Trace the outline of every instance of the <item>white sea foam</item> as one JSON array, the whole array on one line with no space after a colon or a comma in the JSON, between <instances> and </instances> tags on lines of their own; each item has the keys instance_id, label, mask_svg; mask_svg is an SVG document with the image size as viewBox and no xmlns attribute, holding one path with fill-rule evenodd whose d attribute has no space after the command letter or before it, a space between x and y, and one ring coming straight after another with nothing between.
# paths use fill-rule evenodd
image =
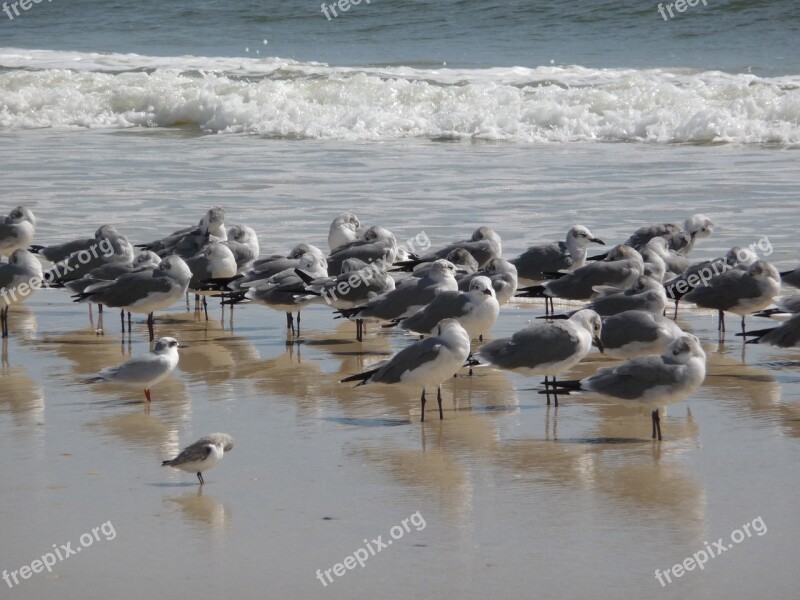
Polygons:
<instances>
[{"instance_id":1,"label":"white sea foam","mask_svg":"<svg viewBox=\"0 0 800 600\"><path fill-rule=\"evenodd\" d=\"M504 140L509 142L638 141L661 143L730 143L800 145L800 76L762 78L749 74L656 69L592 69L576 66L563 67L466 69L364 68L338 67L273 58L148 57L131 54L106 54L0 48L0 128L107 128L195 126L208 133L244 133L283 138L382 140L405 138Z\"/></svg>"}]
</instances>

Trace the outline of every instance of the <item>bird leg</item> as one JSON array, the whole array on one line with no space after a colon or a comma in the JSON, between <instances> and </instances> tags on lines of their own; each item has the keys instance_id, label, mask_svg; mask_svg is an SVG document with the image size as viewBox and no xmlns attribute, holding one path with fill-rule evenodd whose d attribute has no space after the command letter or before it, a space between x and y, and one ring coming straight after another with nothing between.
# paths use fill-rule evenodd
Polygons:
<instances>
[{"instance_id":1,"label":"bird leg","mask_svg":"<svg viewBox=\"0 0 800 600\"><path fill-rule=\"evenodd\" d=\"M207 321L209 320L208 316L207 301L205 295L202 298L202 304L205 315L205 320Z\"/></svg>"},{"instance_id":2,"label":"bird leg","mask_svg":"<svg viewBox=\"0 0 800 600\"><path fill-rule=\"evenodd\" d=\"M293 337L295 333L294 321L293 316L291 312L287 312L286 314L287 318L287 334L289 330L291 330Z\"/></svg>"},{"instance_id":3,"label":"bird leg","mask_svg":"<svg viewBox=\"0 0 800 600\"><path fill-rule=\"evenodd\" d=\"M423 386L423 389L421 397L421 422L424 422L424 415L426 400L425 389Z\"/></svg>"},{"instance_id":4,"label":"bird leg","mask_svg":"<svg viewBox=\"0 0 800 600\"><path fill-rule=\"evenodd\" d=\"M204 480L201 472L197 472L197 476L200 483L200 487L204 485Z\"/></svg>"},{"instance_id":5,"label":"bird leg","mask_svg":"<svg viewBox=\"0 0 800 600\"><path fill-rule=\"evenodd\" d=\"M660 420L659 409L657 408L652 411L652 439L656 439L656 435L659 441L661 441L662 437L660 425Z\"/></svg>"},{"instance_id":6,"label":"bird leg","mask_svg":"<svg viewBox=\"0 0 800 600\"><path fill-rule=\"evenodd\" d=\"M299 338L300 334L300 311L298 311L297 318L297 335Z\"/></svg>"},{"instance_id":7,"label":"bird leg","mask_svg":"<svg viewBox=\"0 0 800 600\"><path fill-rule=\"evenodd\" d=\"M443 420L442 401L441 390L441 386L437 386L437 401L439 413L440 420Z\"/></svg>"},{"instance_id":8,"label":"bird leg","mask_svg":"<svg viewBox=\"0 0 800 600\"><path fill-rule=\"evenodd\" d=\"M719 313L718 330L719 331L725 332L724 311L723 310L719 310L718 315Z\"/></svg>"},{"instance_id":9,"label":"bird leg","mask_svg":"<svg viewBox=\"0 0 800 600\"><path fill-rule=\"evenodd\" d=\"M356 338L359 342L363 341L363 320L361 319L356 319L356 325L357 331Z\"/></svg>"},{"instance_id":10,"label":"bird leg","mask_svg":"<svg viewBox=\"0 0 800 600\"><path fill-rule=\"evenodd\" d=\"M149 313L147 322L149 334L149 341L154 341L154 324L153 313Z\"/></svg>"},{"instance_id":11,"label":"bird leg","mask_svg":"<svg viewBox=\"0 0 800 600\"><path fill-rule=\"evenodd\" d=\"M131 331L131 314L132 313L128 312L128 332L130 335Z\"/></svg>"},{"instance_id":12,"label":"bird leg","mask_svg":"<svg viewBox=\"0 0 800 600\"><path fill-rule=\"evenodd\" d=\"M545 403L549 406L551 403L550 394L549 379L547 375L546 374L544 381L546 396L547 402Z\"/></svg>"},{"instance_id":13,"label":"bird leg","mask_svg":"<svg viewBox=\"0 0 800 600\"><path fill-rule=\"evenodd\" d=\"M741 322L741 327L742 331L743 341L746 340L745 317L743 314Z\"/></svg>"},{"instance_id":14,"label":"bird leg","mask_svg":"<svg viewBox=\"0 0 800 600\"><path fill-rule=\"evenodd\" d=\"M558 407L558 389L556 385L556 376L553 376L552 382L553 386L554 404L555 407Z\"/></svg>"},{"instance_id":15,"label":"bird leg","mask_svg":"<svg viewBox=\"0 0 800 600\"><path fill-rule=\"evenodd\" d=\"M104 305L100 304L98 306L98 313L101 314L103 313L103 306ZM91 308L91 304L90 302L90 306Z\"/></svg>"},{"instance_id":16,"label":"bird leg","mask_svg":"<svg viewBox=\"0 0 800 600\"><path fill-rule=\"evenodd\" d=\"M9 306L7 306L0 310L0 323L2 331L2 338L8 338L8 325L7 320L8 310Z\"/></svg>"},{"instance_id":17,"label":"bird leg","mask_svg":"<svg viewBox=\"0 0 800 600\"><path fill-rule=\"evenodd\" d=\"M146 399L148 406L151 402L151 398L150 391L149 389L145 389L144 391L146 398Z\"/></svg>"}]
</instances>

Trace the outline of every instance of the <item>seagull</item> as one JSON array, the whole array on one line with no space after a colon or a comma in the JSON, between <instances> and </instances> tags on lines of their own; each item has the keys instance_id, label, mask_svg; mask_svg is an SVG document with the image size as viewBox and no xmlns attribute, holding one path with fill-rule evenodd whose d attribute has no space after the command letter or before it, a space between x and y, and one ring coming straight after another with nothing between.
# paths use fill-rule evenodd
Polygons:
<instances>
[{"instance_id":1,"label":"seagull","mask_svg":"<svg viewBox=\"0 0 800 600\"><path fill-rule=\"evenodd\" d=\"M652 261L654 255L661 259L667 271L675 275L680 275L691 265L687 256L669 248L667 239L662 237L655 237L650 240L640 251L646 262Z\"/></svg>"},{"instance_id":2,"label":"seagull","mask_svg":"<svg viewBox=\"0 0 800 600\"><path fill-rule=\"evenodd\" d=\"M9 334L8 323L8 314L10 305L26 300L28 296L42 285L44 279L40 261L30 252L23 248L18 248L10 255L8 263L0 263L0 326L2 338L6 338Z\"/></svg>"},{"instance_id":3,"label":"seagull","mask_svg":"<svg viewBox=\"0 0 800 600\"><path fill-rule=\"evenodd\" d=\"M293 335L300 335L300 310L309 300L305 291L305 283L303 277L297 274L293 267L280 272L266 279L252 281L244 284L230 299L224 300L222 304L235 304L246 299L266 306L274 310L287 313L287 330L291 329ZM324 257L320 257L312 254L305 254L301 259L297 269L303 271L306 277L313 279L327 276L326 266L327 262ZM295 327L292 313L297 311L297 330Z\"/></svg>"},{"instance_id":4,"label":"seagull","mask_svg":"<svg viewBox=\"0 0 800 600\"><path fill-rule=\"evenodd\" d=\"M92 302L114 308L121 308L131 313L148 314L148 328L151 342L154 338L153 321L153 313L170 307L185 295L192 273L186 263L176 254L163 259L157 268L124 275L110 282L101 282L89 286L82 292L73 296L75 302L87 303Z\"/></svg>"},{"instance_id":5,"label":"seagull","mask_svg":"<svg viewBox=\"0 0 800 600\"><path fill-rule=\"evenodd\" d=\"M680 275L664 283L668 298L675 301L675 316L677 316L677 310L679 302L684 295L699 285L732 269L742 270L746 271L758 258L756 254L748 249L734 246L728 251L725 256L716 258L709 261L704 261L691 265Z\"/></svg>"},{"instance_id":6,"label":"seagull","mask_svg":"<svg viewBox=\"0 0 800 600\"><path fill-rule=\"evenodd\" d=\"M31 210L25 207L19 206L11 211L0 224L0 256L10 256L15 250L27 248L30 244L34 236L36 223L36 218Z\"/></svg>"},{"instance_id":7,"label":"seagull","mask_svg":"<svg viewBox=\"0 0 800 600\"><path fill-rule=\"evenodd\" d=\"M237 262L233 252L224 242L211 241L203 247L202 253L185 260L186 264L192 273L192 277L187 288L195 294L196 305L195 310L199 309L197 303L198 295L203 295L203 307L208 321L207 305L205 295L212 293L203 287L211 280L222 279L228 280L237 274Z\"/></svg>"},{"instance_id":8,"label":"seagull","mask_svg":"<svg viewBox=\"0 0 800 600\"><path fill-rule=\"evenodd\" d=\"M487 262L482 269L471 275L465 276L458 280L459 290L464 291L468 291L472 280L476 277L481 276L489 277L496 295L497 301L501 306L513 298L518 286L518 273L517 269L511 262L501 258L494 258Z\"/></svg>"},{"instance_id":9,"label":"seagull","mask_svg":"<svg viewBox=\"0 0 800 600\"><path fill-rule=\"evenodd\" d=\"M355 214L349 213L343 213L335 218L330 225L328 236L328 243L331 253L344 246L359 239L359 233L361 233L361 225L359 220Z\"/></svg>"},{"instance_id":10,"label":"seagull","mask_svg":"<svg viewBox=\"0 0 800 600\"><path fill-rule=\"evenodd\" d=\"M747 332L746 336L755 338L747 341L747 343L758 344L768 344L783 348L794 347L800 345L800 314L797 314L792 317L777 327L751 331ZM737 334L737 336L741 335L745 334Z\"/></svg>"},{"instance_id":11,"label":"seagull","mask_svg":"<svg viewBox=\"0 0 800 600\"><path fill-rule=\"evenodd\" d=\"M512 337L495 340L483 345L477 352L478 357L500 369L515 371L527 375L545 375L545 387L547 391L547 404L550 404L548 377L552 377L554 386L558 373L571 369L589 353L593 342L602 353L604 348L601 340L602 324L600 316L591 309L581 309L567 320L535 324L515 333ZM558 393L554 393L556 406L558 406Z\"/></svg>"},{"instance_id":12,"label":"seagull","mask_svg":"<svg viewBox=\"0 0 800 600\"><path fill-rule=\"evenodd\" d=\"M79 251L70 255L62 261L53 265L45 274L45 278L58 286L63 286L68 282L86 277L90 272L101 266L114 263L129 264L134 260L134 248L129 242L126 236L111 229L106 229L103 234L108 237L103 237L87 249Z\"/></svg>"},{"instance_id":13,"label":"seagull","mask_svg":"<svg viewBox=\"0 0 800 600\"><path fill-rule=\"evenodd\" d=\"M594 289L603 294L584 307L595 311L602 317L606 317L630 310L643 310L660 315L664 313L666 306L666 293L662 284L648 276L640 276L631 286L624 290L619 290L615 288L599 286ZM578 311L574 311L568 314L543 317L538 317L539 319L550 318L567 318Z\"/></svg>"},{"instance_id":14,"label":"seagull","mask_svg":"<svg viewBox=\"0 0 800 600\"><path fill-rule=\"evenodd\" d=\"M415 342L401 351L389 360L369 371L342 379L341 382L360 381L359 385L370 383L392 384L397 383L412 383L422 386L421 405L421 421L425 421L426 387L437 385L437 399L440 420L443 419L441 391L441 384L454 376L464 364L470 354L470 338L465 329L454 319L445 319L438 324L437 335Z\"/></svg>"},{"instance_id":15,"label":"seagull","mask_svg":"<svg viewBox=\"0 0 800 600\"><path fill-rule=\"evenodd\" d=\"M605 245L603 241L593 235L589 229L581 225L575 225L568 230L565 242L554 242L532 246L511 262L517 269L519 278L537 281L543 279L546 273L567 270L571 271L584 266L586 259L586 246L590 243Z\"/></svg>"},{"instance_id":16,"label":"seagull","mask_svg":"<svg viewBox=\"0 0 800 600\"><path fill-rule=\"evenodd\" d=\"M298 268L302 258L306 253L317 257L323 261L327 260L325 255L318 247L305 243L296 244L287 255L271 255L255 261L251 269L236 277L231 280L221 280L219 289L228 289L236 291L244 289L246 283L267 279L283 271Z\"/></svg>"},{"instance_id":17,"label":"seagull","mask_svg":"<svg viewBox=\"0 0 800 600\"><path fill-rule=\"evenodd\" d=\"M227 234L227 240L221 243L230 249L234 255L237 267L237 273L243 273L251 269L255 260L259 257L260 249L257 235L254 229L248 226L239 224L229 228Z\"/></svg>"},{"instance_id":18,"label":"seagull","mask_svg":"<svg viewBox=\"0 0 800 600\"><path fill-rule=\"evenodd\" d=\"M638 250L642 249L653 237L662 237L666 239L669 248L685 255L691 251L696 240L712 236L714 228L713 220L702 214L695 214L685 220L683 227L671 223L641 227L624 243Z\"/></svg>"},{"instance_id":19,"label":"seagull","mask_svg":"<svg viewBox=\"0 0 800 600\"><path fill-rule=\"evenodd\" d=\"M179 361L178 350L187 346L180 345L176 339L171 337L163 337L158 340L153 349L148 353L131 359L117 366L105 368L96 375L84 380L83 383L92 383L104 381L122 384L127 386L143 388L146 399L146 410L148 410L151 402L150 389L165 378L175 369Z\"/></svg>"},{"instance_id":20,"label":"seagull","mask_svg":"<svg viewBox=\"0 0 800 600\"><path fill-rule=\"evenodd\" d=\"M363 237L338 248L330 254L327 260L327 272L331 275L338 275L341 271L341 266L344 261L350 258L357 258L366 263L381 262L384 268L388 268L395 262L398 248L395 236L385 228L378 226L373 226L365 230Z\"/></svg>"},{"instance_id":21,"label":"seagull","mask_svg":"<svg viewBox=\"0 0 800 600\"><path fill-rule=\"evenodd\" d=\"M501 237L489 227L483 226L475 230L470 238L452 243L437 251L429 253L416 260L406 261L401 265L410 270L420 263L432 262L438 259L445 259L449 253L458 248L466 249L477 261L479 267L483 267L490 259L500 257L502 253Z\"/></svg>"},{"instance_id":22,"label":"seagull","mask_svg":"<svg viewBox=\"0 0 800 600\"><path fill-rule=\"evenodd\" d=\"M685 334L670 343L665 353L661 356L653 355L635 357L618 366L602 368L594 375L579 381L561 381L558 385L568 390L584 390L600 393L621 404L634 403L652 408L652 438L662 440L659 412L661 406L682 401L696 390L704 381L706 373L706 356L697 337L690 334Z\"/></svg>"},{"instance_id":23,"label":"seagull","mask_svg":"<svg viewBox=\"0 0 800 600\"><path fill-rule=\"evenodd\" d=\"M92 238L82 238L73 240L60 244L47 246L35 245L30 246L30 251L43 257L52 263L59 263L66 259L71 255L83 251L87 251L98 244L101 240L118 235L120 234L112 224L106 224L98 228Z\"/></svg>"},{"instance_id":24,"label":"seagull","mask_svg":"<svg viewBox=\"0 0 800 600\"><path fill-rule=\"evenodd\" d=\"M793 270L784 271L780 273L782 280L782 282L793 287L800 288L800 267Z\"/></svg>"},{"instance_id":25,"label":"seagull","mask_svg":"<svg viewBox=\"0 0 800 600\"><path fill-rule=\"evenodd\" d=\"M466 250L462 248L456 248L444 258L455 265L456 269L456 279L459 281L466 276L474 275L479 269L478 264L474 257ZM425 262L419 264L413 268L412 276L417 277L422 277L428 274L433 263L431 262ZM402 268L395 270L403 270Z\"/></svg>"},{"instance_id":26,"label":"seagull","mask_svg":"<svg viewBox=\"0 0 800 600\"><path fill-rule=\"evenodd\" d=\"M520 289L516 296L533 297L544 297L552 302L552 298L560 298L574 300L588 300L596 294L595 286L608 286L624 289L631 285L644 271L644 263L640 254L631 247L623 245L612 248L605 260L588 264L574 271L542 285L532 286Z\"/></svg>"},{"instance_id":27,"label":"seagull","mask_svg":"<svg viewBox=\"0 0 800 600\"><path fill-rule=\"evenodd\" d=\"M468 292L454 291L443 291L436 295L430 303L412 315L401 320L394 321L391 325L397 325L403 329L426 335L432 335L437 331L439 323L446 318L452 318L459 322L471 339L480 338L493 326L498 317L500 307L490 280L484 276L473 278Z\"/></svg>"},{"instance_id":28,"label":"seagull","mask_svg":"<svg viewBox=\"0 0 800 600\"><path fill-rule=\"evenodd\" d=\"M684 334L680 327L671 319L648 311L640 310L628 310L603 319L601 340L608 355L615 358L630 358L634 356L652 354L662 354L670 343Z\"/></svg>"},{"instance_id":29,"label":"seagull","mask_svg":"<svg viewBox=\"0 0 800 600\"><path fill-rule=\"evenodd\" d=\"M90 285L104 281L111 281L126 274L155 269L160 263L162 259L158 255L151 251L142 251L129 263L109 263L98 267L89 272L85 277L67 282L63 285L72 292L77 294L83 292Z\"/></svg>"},{"instance_id":30,"label":"seagull","mask_svg":"<svg viewBox=\"0 0 800 600\"><path fill-rule=\"evenodd\" d=\"M339 310L352 308L368 302L395 289L395 280L380 268L380 263L367 264L357 258L346 259L342 264L342 274L333 277L313 278L299 269L295 270L296 274L302 278L305 283L305 291L310 295L300 298L313 302L320 303L324 302L329 306ZM363 341L363 323L362 319L356 319L356 341Z\"/></svg>"},{"instance_id":31,"label":"seagull","mask_svg":"<svg viewBox=\"0 0 800 600\"><path fill-rule=\"evenodd\" d=\"M459 288L455 278L455 265L443 259L435 261L428 275L421 278L410 277L400 282L393 291L378 297L363 305L349 309L342 309L337 312L341 315L348 318L377 320L382 321L391 321L409 316L433 300L438 293L445 291L455 291Z\"/></svg>"},{"instance_id":32,"label":"seagull","mask_svg":"<svg viewBox=\"0 0 800 600\"><path fill-rule=\"evenodd\" d=\"M777 269L767 261L759 260L750 266L747 271L731 270L711 279L704 285L699 285L684 296L684 300L695 303L699 307L719 310L719 330L725 332L724 313L731 312L741 316L742 333L745 333L745 315L764 309L772 303L774 297L780 293L781 280Z\"/></svg>"},{"instance_id":33,"label":"seagull","mask_svg":"<svg viewBox=\"0 0 800 600\"><path fill-rule=\"evenodd\" d=\"M162 466L171 466L190 473L196 473L201 486L205 485L202 472L215 467L225 454L233 449L233 439L230 435L223 433L215 433L203 437L181 451L174 459L162 461Z\"/></svg>"},{"instance_id":34,"label":"seagull","mask_svg":"<svg viewBox=\"0 0 800 600\"><path fill-rule=\"evenodd\" d=\"M177 231L159 240L143 244L138 244L137 247L156 252L162 258L169 255L175 254L185 259L196 255L206 243L212 240L224 241L228 238L224 223L225 213L224 207L216 206L209 209L197 226L191 226Z\"/></svg>"}]
</instances>

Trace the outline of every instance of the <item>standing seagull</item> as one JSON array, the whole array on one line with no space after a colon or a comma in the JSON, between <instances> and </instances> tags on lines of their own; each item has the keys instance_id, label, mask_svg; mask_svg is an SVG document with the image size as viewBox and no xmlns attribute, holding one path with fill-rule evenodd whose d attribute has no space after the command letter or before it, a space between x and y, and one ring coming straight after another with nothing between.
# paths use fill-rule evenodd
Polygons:
<instances>
[{"instance_id":1,"label":"standing seagull","mask_svg":"<svg viewBox=\"0 0 800 600\"><path fill-rule=\"evenodd\" d=\"M433 335L437 330L439 322L446 318L452 318L458 321L467 332L471 339L479 338L493 326L499 315L499 305L491 282L488 277L481 276L473 279L468 292L454 291L446 291L438 293L429 304L409 317L393 322L403 329L426 335Z\"/></svg>"},{"instance_id":2,"label":"standing seagull","mask_svg":"<svg viewBox=\"0 0 800 600\"><path fill-rule=\"evenodd\" d=\"M473 274L465 276L458 280L459 289L462 291L468 291L472 280L476 277L481 276L486 276L491 280L492 286L495 291L498 303L502 306L512 298L517 290L518 282L518 275L517 268L510 262L502 258L494 258L487 262L485 266L480 270Z\"/></svg>"},{"instance_id":3,"label":"standing seagull","mask_svg":"<svg viewBox=\"0 0 800 600\"><path fill-rule=\"evenodd\" d=\"M13 209L5 219L0 222L0 256L10 256L15 250L28 247L33 239L35 231L36 219L32 211L27 208L19 206Z\"/></svg>"},{"instance_id":4,"label":"standing seagull","mask_svg":"<svg viewBox=\"0 0 800 600\"><path fill-rule=\"evenodd\" d=\"M101 304L113 308L120 308L132 313L148 314L148 328L151 342L154 338L154 328L153 313L170 307L185 295L193 273L179 256L174 255L163 259L157 268L124 275L110 282L102 282L88 286L84 291L73 296L75 302L85 303L90 302ZM130 316L129 314L128 330L130 333Z\"/></svg>"},{"instance_id":5,"label":"standing seagull","mask_svg":"<svg viewBox=\"0 0 800 600\"><path fill-rule=\"evenodd\" d=\"M545 387L547 394L547 404L550 404L548 376L552 376L554 386L557 374L573 367L590 352L593 341L602 353L603 345L601 340L602 324L600 316L592 310L583 309L571 316L568 320L534 324L516 333L510 338L499 339L483 345L477 352L478 356L498 368L515 371L528 375L545 375ZM558 406L558 397L555 391L555 405Z\"/></svg>"},{"instance_id":6,"label":"standing seagull","mask_svg":"<svg viewBox=\"0 0 800 600\"><path fill-rule=\"evenodd\" d=\"M690 334L684 334L669 345L666 352L660 356L653 355L636 357L618 366L602 368L594 375L579 381L565 381L558 384L569 390L583 390L595 392L605 395L622 404L637 404L652 407L652 438L662 439L660 424L659 407L682 401L698 388L705 379L706 369L706 356L697 337Z\"/></svg>"},{"instance_id":7,"label":"standing seagull","mask_svg":"<svg viewBox=\"0 0 800 600\"><path fill-rule=\"evenodd\" d=\"M413 383L422 386L421 405L421 421L424 421L426 398L425 390L427 386L437 385L437 398L440 420L443 419L441 391L441 384L455 375L464 364L470 353L470 338L462 326L454 319L445 319L439 323L437 335L415 342L375 369L343 379L341 382L360 381L359 386L374 382L388 384L401 383Z\"/></svg>"},{"instance_id":8,"label":"standing seagull","mask_svg":"<svg viewBox=\"0 0 800 600\"><path fill-rule=\"evenodd\" d=\"M510 261L517 269L519 278L537 281L543 279L547 273L565 270L574 270L583 266L586 259L586 246L590 243L605 245L603 241L595 237L585 226L575 225L567 232L566 242L555 242L533 246L529 248L518 257Z\"/></svg>"},{"instance_id":9,"label":"standing seagull","mask_svg":"<svg viewBox=\"0 0 800 600\"><path fill-rule=\"evenodd\" d=\"M772 303L774 297L779 294L781 283L780 276L776 268L766 261L758 260L750 266L747 271L731 270L709 280L706 284L697 287L685 295L684 299L702 308L716 309L719 313L718 330L725 332L724 313L731 312L741 316L742 333L745 333L745 316L750 313L764 309Z\"/></svg>"},{"instance_id":10,"label":"standing seagull","mask_svg":"<svg viewBox=\"0 0 800 600\"><path fill-rule=\"evenodd\" d=\"M187 346L180 345L176 339L171 337L164 337L159 339L152 351L148 353L131 359L117 366L103 369L95 376L84 380L83 383L92 383L103 381L118 383L129 386L143 388L146 399L146 412L151 404L150 388L165 378L175 369L179 361L178 350Z\"/></svg>"},{"instance_id":11,"label":"standing seagull","mask_svg":"<svg viewBox=\"0 0 800 600\"><path fill-rule=\"evenodd\" d=\"M30 294L41 286L43 278L43 274L40 261L30 252L22 248L18 248L11 255L8 263L0 263L0 322L3 339L9 336L8 324L9 305L24 301Z\"/></svg>"},{"instance_id":12,"label":"standing seagull","mask_svg":"<svg viewBox=\"0 0 800 600\"><path fill-rule=\"evenodd\" d=\"M181 451L174 459L162 461L162 466L171 466L190 473L196 473L201 486L204 485L203 472L215 467L225 454L233 449L233 439L230 435L223 433L215 433L203 437Z\"/></svg>"}]
</instances>

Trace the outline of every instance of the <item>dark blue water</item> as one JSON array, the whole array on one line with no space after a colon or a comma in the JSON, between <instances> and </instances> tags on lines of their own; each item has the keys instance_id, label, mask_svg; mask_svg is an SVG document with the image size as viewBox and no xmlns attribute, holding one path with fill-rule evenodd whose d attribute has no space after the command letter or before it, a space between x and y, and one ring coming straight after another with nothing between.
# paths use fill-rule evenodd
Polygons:
<instances>
[{"instance_id":1,"label":"dark blue water","mask_svg":"<svg viewBox=\"0 0 800 600\"><path fill-rule=\"evenodd\" d=\"M286 1L210 0L43 0L12 20L0 12L0 47L135 53L151 55L257 56L272 56L339 65L397 65L462 67L568 65L607 68L683 67L753 73L769 76L800 73L800 2L793 0L708 0L664 20L657 10L657 1L577 0L571 2L452 0L421 1L409 0L364 0L330 20L323 15L319 0Z\"/></svg>"}]
</instances>

